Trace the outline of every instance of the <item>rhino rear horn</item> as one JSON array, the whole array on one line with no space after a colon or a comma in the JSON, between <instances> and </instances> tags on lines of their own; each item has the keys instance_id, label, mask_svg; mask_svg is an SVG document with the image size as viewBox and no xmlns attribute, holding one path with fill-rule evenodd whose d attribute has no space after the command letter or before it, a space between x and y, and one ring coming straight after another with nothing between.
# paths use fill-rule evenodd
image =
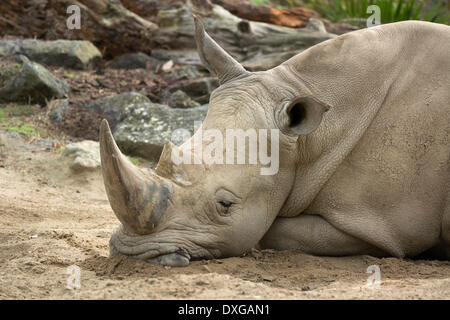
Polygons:
<instances>
[{"instance_id":1,"label":"rhino rear horn","mask_svg":"<svg viewBox=\"0 0 450 320\"><path fill-rule=\"evenodd\" d=\"M223 84L233 79L242 75L249 74L249 72L223 49L211 38L205 30L203 23L198 17L194 15L195 29L195 37L200 58L203 63L209 70L211 72L217 75L220 84Z\"/></svg>"},{"instance_id":2,"label":"rhino rear horn","mask_svg":"<svg viewBox=\"0 0 450 320\"><path fill-rule=\"evenodd\" d=\"M170 186L155 174L151 173L146 174L140 169L133 165L128 158L121 153L112 135L107 121L103 119L100 129L100 148L102 171L105 187L109 201L114 212L117 217L128 231L140 234L148 234L156 227L161 218L167 210L170 200L171 193Z\"/></svg>"}]
</instances>

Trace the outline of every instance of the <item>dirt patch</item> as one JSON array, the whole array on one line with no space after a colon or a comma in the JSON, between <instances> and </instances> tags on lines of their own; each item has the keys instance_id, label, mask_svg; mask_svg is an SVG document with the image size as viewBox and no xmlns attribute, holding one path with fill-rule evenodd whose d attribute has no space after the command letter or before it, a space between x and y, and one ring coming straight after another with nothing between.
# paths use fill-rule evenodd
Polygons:
<instances>
[{"instance_id":1,"label":"dirt patch","mask_svg":"<svg viewBox=\"0 0 450 320\"><path fill-rule=\"evenodd\" d=\"M63 133L72 137L98 141L98 129L103 116L93 111L89 111L83 107L87 103L93 100L117 94L128 92L138 92L148 97L152 102L159 103L160 99L161 91L167 87L167 83L158 76L154 74L151 70L143 69L117 70L113 69L102 69L88 71L70 70L59 68L49 67L53 74L59 78L64 79L70 86L71 90L68 95L69 101L69 105L63 116L63 120L57 126Z\"/></svg>"},{"instance_id":2,"label":"dirt patch","mask_svg":"<svg viewBox=\"0 0 450 320\"><path fill-rule=\"evenodd\" d=\"M51 149L41 147L38 140L21 138L22 140L2 141L0 148L1 165L0 170L0 299L19 299L28 298L51 299L175 299L179 298L190 299L317 299L354 298L377 299L450 299L450 262L441 261L411 260L391 258L380 259L368 256L343 257L339 258L317 257L293 251L254 251L243 257L192 262L187 268L172 268L152 265L145 262L122 257L108 258L108 238L118 223L111 210L104 191L100 171L78 174L71 173L66 159ZM81 267L81 288L77 290L66 289L68 276L67 269L71 264ZM372 289L365 286L368 278L367 268L372 265L379 266L381 273L381 289Z\"/></svg>"}]
</instances>

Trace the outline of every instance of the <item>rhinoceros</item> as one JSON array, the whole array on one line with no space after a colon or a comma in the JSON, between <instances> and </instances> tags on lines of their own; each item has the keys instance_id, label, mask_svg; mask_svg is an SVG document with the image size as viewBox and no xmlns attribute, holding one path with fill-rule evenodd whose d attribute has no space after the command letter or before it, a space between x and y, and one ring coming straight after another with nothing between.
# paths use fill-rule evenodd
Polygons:
<instances>
[{"instance_id":1,"label":"rhinoceros","mask_svg":"<svg viewBox=\"0 0 450 320\"><path fill-rule=\"evenodd\" d=\"M110 239L110 255L124 255L162 265L187 266L192 259L209 259L242 255L252 249L299 250L312 255L338 256L366 254L376 256L413 257L424 254L448 260L450 252L450 27L427 22L409 21L377 26L344 34L311 47L271 70L250 73L207 34L200 19L194 18L196 39L199 55L204 65L218 77L220 86L212 93L206 118L190 139L178 146L167 141L155 170L144 170L135 166L121 153L114 140L106 119L101 123L100 136L102 170L106 190L112 209L121 223ZM262 174L263 162L232 164L199 160L188 163L174 161L174 154L195 153L194 147L208 148L208 139L196 139L209 129L224 134L227 129L240 129L245 134L249 129L278 131L278 136L267 134L264 144L278 146L278 163L276 173Z\"/></svg>"}]
</instances>

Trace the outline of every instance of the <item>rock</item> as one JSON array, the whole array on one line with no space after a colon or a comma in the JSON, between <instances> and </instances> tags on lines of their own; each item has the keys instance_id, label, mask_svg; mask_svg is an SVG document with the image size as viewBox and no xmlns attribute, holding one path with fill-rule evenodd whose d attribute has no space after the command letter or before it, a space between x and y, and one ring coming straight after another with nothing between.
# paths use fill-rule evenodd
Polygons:
<instances>
[{"instance_id":1,"label":"rock","mask_svg":"<svg viewBox=\"0 0 450 320\"><path fill-rule=\"evenodd\" d=\"M143 53L134 53L130 54L126 54L119 57L115 59L109 64L108 63L108 68L117 69L151 69L155 70L159 65L163 63L163 61L154 58L147 55Z\"/></svg>"},{"instance_id":2,"label":"rock","mask_svg":"<svg viewBox=\"0 0 450 320\"><path fill-rule=\"evenodd\" d=\"M48 40L69 39L90 41L100 48L105 57L108 58L131 52L143 52L149 54L152 48L153 38L152 33L159 27L152 22L137 15L123 6L120 0L47 0L43 1L29 0L21 0L19 1L0 1L0 10L2 19L0 19L0 36L13 35L23 38L37 37ZM66 9L75 4L80 10L80 28L68 28L68 19L73 13L69 14Z\"/></svg>"},{"instance_id":3,"label":"rock","mask_svg":"<svg viewBox=\"0 0 450 320\"><path fill-rule=\"evenodd\" d=\"M64 155L73 159L73 161L69 167L75 171L94 170L101 167L100 152L99 143L94 141L86 140L85 141L74 143L68 144L64 152Z\"/></svg>"},{"instance_id":4,"label":"rock","mask_svg":"<svg viewBox=\"0 0 450 320\"><path fill-rule=\"evenodd\" d=\"M2 87L10 80L19 73L19 65L15 66L7 64L5 65L1 65L0 68L0 87Z\"/></svg>"},{"instance_id":5,"label":"rock","mask_svg":"<svg viewBox=\"0 0 450 320\"><path fill-rule=\"evenodd\" d=\"M201 105L197 102L193 100L184 92L180 90L178 90L173 93L172 94L169 100L169 106L175 108L188 108L197 107Z\"/></svg>"},{"instance_id":6,"label":"rock","mask_svg":"<svg viewBox=\"0 0 450 320\"><path fill-rule=\"evenodd\" d=\"M45 106L46 101L55 98L63 98L69 91L69 86L66 82L55 77L45 68L41 65L37 63L29 61L26 57L21 57L24 63L19 71L7 81L4 84L0 89L0 102L13 102L38 103Z\"/></svg>"},{"instance_id":7,"label":"rock","mask_svg":"<svg viewBox=\"0 0 450 320\"><path fill-rule=\"evenodd\" d=\"M311 29L322 33L326 35L327 31L323 22L323 21L320 20L315 18L310 18L308 23L306 27Z\"/></svg>"},{"instance_id":8,"label":"rock","mask_svg":"<svg viewBox=\"0 0 450 320\"><path fill-rule=\"evenodd\" d=\"M199 68L198 66L190 65L183 65L178 67L177 67L168 72L163 75L163 79L168 82L175 82L183 80L191 80L207 76L209 72L205 69Z\"/></svg>"},{"instance_id":9,"label":"rock","mask_svg":"<svg viewBox=\"0 0 450 320\"><path fill-rule=\"evenodd\" d=\"M168 90L172 94L178 90L180 90L188 94L192 99L201 104L205 104L209 102L209 97L212 91L219 86L217 78L213 77L205 77L197 79L191 80L181 81L171 86Z\"/></svg>"},{"instance_id":10,"label":"rock","mask_svg":"<svg viewBox=\"0 0 450 320\"><path fill-rule=\"evenodd\" d=\"M158 59L167 61L172 60L175 64L184 65L194 65L199 67L203 67L197 52L194 47L190 46L186 46L185 48L180 48L174 49L170 48L166 49L161 49L157 48L152 50L152 56Z\"/></svg>"},{"instance_id":11,"label":"rock","mask_svg":"<svg viewBox=\"0 0 450 320\"><path fill-rule=\"evenodd\" d=\"M64 113L67 109L69 105L69 100L67 99L57 99L50 101L47 106L49 110L48 116L51 121L56 123L60 123L63 119Z\"/></svg>"},{"instance_id":12,"label":"rock","mask_svg":"<svg viewBox=\"0 0 450 320\"><path fill-rule=\"evenodd\" d=\"M176 144L180 144L189 136L193 134L195 121L202 122L207 112L208 106L206 105L188 109L174 109L165 105L149 103L140 103L126 106L123 110L123 120L116 128L113 133L115 139L123 152L156 161L158 160L165 142L171 140Z\"/></svg>"},{"instance_id":13,"label":"rock","mask_svg":"<svg viewBox=\"0 0 450 320\"><path fill-rule=\"evenodd\" d=\"M188 137L182 134L171 136L176 129L183 128L187 129L183 133L188 135L192 135L194 131L194 121L203 121L207 111L208 105L192 107L188 109L174 109L166 105L156 104L152 103L147 97L137 93L131 92L107 97L92 101L84 106L85 109L98 114L102 117L108 119L114 136L119 146L124 153L140 156L152 160L158 160L164 143L172 138L174 143L180 143Z\"/></svg>"},{"instance_id":14,"label":"rock","mask_svg":"<svg viewBox=\"0 0 450 320\"><path fill-rule=\"evenodd\" d=\"M0 131L0 147L5 146L14 146L19 144L24 141L23 140L20 134L14 131Z\"/></svg>"},{"instance_id":15,"label":"rock","mask_svg":"<svg viewBox=\"0 0 450 320\"><path fill-rule=\"evenodd\" d=\"M103 115L104 117L108 119L112 128L114 128L118 123L122 121L125 116L124 109L130 105L142 103L150 103L151 101L145 96L139 93L134 92L130 92L106 97L95 100L88 103L84 106L87 110L91 110Z\"/></svg>"},{"instance_id":16,"label":"rock","mask_svg":"<svg viewBox=\"0 0 450 320\"><path fill-rule=\"evenodd\" d=\"M31 60L49 65L59 66L68 68L79 69L89 69L95 67L97 63L101 60L102 56L99 50L89 41L81 41L59 40L53 41L31 40L27 39L25 40L0 40L0 56L7 56L17 54L21 54L26 56Z\"/></svg>"}]
</instances>

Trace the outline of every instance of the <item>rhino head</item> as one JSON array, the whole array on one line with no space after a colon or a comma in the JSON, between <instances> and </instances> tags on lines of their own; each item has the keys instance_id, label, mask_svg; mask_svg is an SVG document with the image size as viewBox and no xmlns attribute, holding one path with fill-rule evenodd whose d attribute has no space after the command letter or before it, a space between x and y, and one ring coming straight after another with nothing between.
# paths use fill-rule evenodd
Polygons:
<instances>
[{"instance_id":1,"label":"rhino head","mask_svg":"<svg viewBox=\"0 0 450 320\"><path fill-rule=\"evenodd\" d=\"M283 205L294 183L295 173L299 159L307 157L302 152L299 137L309 134L318 127L328 106L315 98L289 65L283 64L271 70L253 73L247 71L215 42L205 31L201 21L195 18L196 40L200 57L207 68L218 76L220 85L212 94L207 115L202 125L191 138L178 147L167 141L155 171L146 172L134 166L119 150L112 136L106 120L101 123L100 141L102 169L106 190L111 206L121 225L113 234L110 241L111 255L125 255L164 265L175 266L187 266L191 259L214 258L241 255L256 245L270 227ZM201 156L211 151L211 135L226 137L228 129L234 129L244 135L246 155L258 153L263 143L274 165L270 168L261 161L238 163L237 143L232 143L229 149L214 148L214 161L206 161ZM253 129L259 139L255 148L250 145L250 138ZM228 142L214 141L215 146L229 146ZM189 161L177 161L186 155L192 156ZM257 134L265 130L266 134Z\"/></svg>"}]
</instances>

